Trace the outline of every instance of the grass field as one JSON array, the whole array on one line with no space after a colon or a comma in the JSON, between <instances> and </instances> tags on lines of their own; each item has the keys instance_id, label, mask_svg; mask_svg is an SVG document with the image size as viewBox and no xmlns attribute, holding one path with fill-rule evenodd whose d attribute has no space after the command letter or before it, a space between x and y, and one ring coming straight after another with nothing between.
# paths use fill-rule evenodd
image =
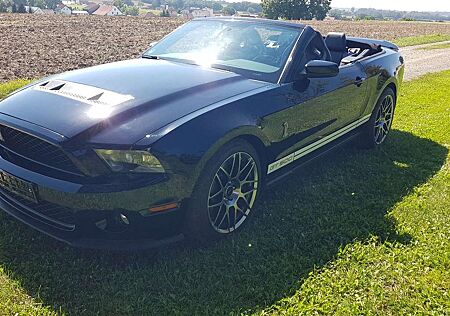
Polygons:
<instances>
[{"instance_id":1,"label":"grass field","mask_svg":"<svg viewBox=\"0 0 450 316\"><path fill-rule=\"evenodd\" d=\"M225 314L360 315L446 315L450 309L450 128L450 71L406 83L401 93L393 131L383 148L373 151L358 151L349 146L341 149L301 171L281 185L267 192L256 208L257 217L238 235L205 248L197 248L184 244L157 251L138 254L114 254L97 251L83 251L69 248L38 233L0 213L0 314L41 315L55 314L88 315L204 315Z\"/></svg>"},{"instance_id":2,"label":"grass field","mask_svg":"<svg viewBox=\"0 0 450 316\"><path fill-rule=\"evenodd\" d=\"M434 43L446 41L450 41L450 34L434 34L430 35L425 35L409 37L405 37L397 39L393 41L396 44L401 47L404 47L418 45Z\"/></svg>"},{"instance_id":3,"label":"grass field","mask_svg":"<svg viewBox=\"0 0 450 316\"><path fill-rule=\"evenodd\" d=\"M0 84L0 99L4 98L5 97L10 93L29 83L30 81L31 80L21 79L16 79L18 80L14 80L4 83Z\"/></svg>"},{"instance_id":4,"label":"grass field","mask_svg":"<svg viewBox=\"0 0 450 316\"><path fill-rule=\"evenodd\" d=\"M422 50L433 50L442 49L446 49L450 48L450 43L441 43L443 44L438 44L430 46L427 46L420 49Z\"/></svg>"}]
</instances>

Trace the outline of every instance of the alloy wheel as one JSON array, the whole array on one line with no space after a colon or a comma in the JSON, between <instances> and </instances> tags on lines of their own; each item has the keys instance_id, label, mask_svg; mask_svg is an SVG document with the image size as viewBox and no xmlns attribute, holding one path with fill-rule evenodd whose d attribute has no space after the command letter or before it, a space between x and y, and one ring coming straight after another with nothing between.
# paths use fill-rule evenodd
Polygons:
<instances>
[{"instance_id":1,"label":"alloy wheel","mask_svg":"<svg viewBox=\"0 0 450 316\"><path fill-rule=\"evenodd\" d=\"M394 99L392 95L387 95L383 100L377 112L375 123L375 143L378 145L382 144L385 140L390 130L392 124L394 109Z\"/></svg>"},{"instance_id":2,"label":"alloy wheel","mask_svg":"<svg viewBox=\"0 0 450 316\"><path fill-rule=\"evenodd\" d=\"M213 228L219 233L224 234L228 234L239 228L245 221L248 217L255 202L257 194L259 177L257 164L250 154L243 152L238 152L228 157L222 164L216 173L209 189L208 202L208 213L210 222Z\"/></svg>"}]
</instances>

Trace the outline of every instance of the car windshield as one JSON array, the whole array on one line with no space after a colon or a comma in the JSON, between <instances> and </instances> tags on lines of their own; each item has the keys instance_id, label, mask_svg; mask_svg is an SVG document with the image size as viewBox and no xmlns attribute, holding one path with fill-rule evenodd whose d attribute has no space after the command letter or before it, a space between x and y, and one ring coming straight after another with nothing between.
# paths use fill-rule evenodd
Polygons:
<instances>
[{"instance_id":1,"label":"car windshield","mask_svg":"<svg viewBox=\"0 0 450 316\"><path fill-rule=\"evenodd\" d=\"M221 69L234 72L253 79L273 82L277 82L286 62L299 35L300 31L294 28L280 26L249 21L227 20L196 20L182 26L144 53L143 57L166 59L208 67Z\"/></svg>"}]
</instances>

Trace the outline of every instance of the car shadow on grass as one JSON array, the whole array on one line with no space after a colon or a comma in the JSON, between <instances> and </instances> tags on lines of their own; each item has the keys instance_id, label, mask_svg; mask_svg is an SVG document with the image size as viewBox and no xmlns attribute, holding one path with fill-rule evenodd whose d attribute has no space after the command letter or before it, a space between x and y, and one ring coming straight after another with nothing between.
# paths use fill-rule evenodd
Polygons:
<instances>
[{"instance_id":1,"label":"car shadow on grass","mask_svg":"<svg viewBox=\"0 0 450 316\"><path fill-rule=\"evenodd\" d=\"M396 224L389 214L389 210L406 196L417 186L425 183L442 168L448 152L446 148L429 140L416 137L411 134L394 130L389 140L381 149L370 151L358 151L348 145L302 169L275 187L270 188L254 210L257 214L252 222L238 235L206 247L193 247L185 243L156 251L117 254L95 251L83 251L69 248L34 231L4 215L0 216L0 262L10 277L18 281L25 292L51 308L71 315L92 314L172 315L235 314L263 309L296 291L310 272L332 261L343 246L356 240L364 241L375 236L382 242L388 240L409 243L410 236L396 234Z\"/></svg>"}]
</instances>

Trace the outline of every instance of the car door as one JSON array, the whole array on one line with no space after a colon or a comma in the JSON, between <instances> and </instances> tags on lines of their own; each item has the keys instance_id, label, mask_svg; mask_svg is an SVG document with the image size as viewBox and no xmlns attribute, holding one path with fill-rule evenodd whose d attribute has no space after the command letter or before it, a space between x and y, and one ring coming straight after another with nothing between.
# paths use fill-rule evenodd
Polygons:
<instances>
[{"instance_id":1,"label":"car door","mask_svg":"<svg viewBox=\"0 0 450 316\"><path fill-rule=\"evenodd\" d=\"M281 158L309 145L320 141L341 130L345 131L348 126L359 119L365 107L367 83L364 79L363 67L358 63L340 67L338 76L329 78L306 78L280 86L278 93L286 103L285 109L277 113L272 114L270 118L271 124L281 126L283 132L279 143L276 147L281 150L277 157ZM314 59L324 60L328 59L322 37L319 37L311 41L300 58L304 58L303 65ZM304 66L296 70L304 72Z\"/></svg>"}]
</instances>

